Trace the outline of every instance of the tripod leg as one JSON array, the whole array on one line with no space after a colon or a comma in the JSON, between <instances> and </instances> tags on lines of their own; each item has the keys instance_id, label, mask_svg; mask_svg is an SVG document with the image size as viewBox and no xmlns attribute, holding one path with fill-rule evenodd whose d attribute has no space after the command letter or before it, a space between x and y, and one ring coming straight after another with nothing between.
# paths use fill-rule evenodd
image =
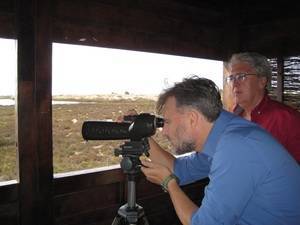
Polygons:
<instances>
[{"instance_id":1,"label":"tripod leg","mask_svg":"<svg viewBox=\"0 0 300 225\"><path fill-rule=\"evenodd\" d=\"M143 216L140 220L141 220L141 225L149 225L149 222L147 218L145 217L147 216Z\"/></svg>"},{"instance_id":2,"label":"tripod leg","mask_svg":"<svg viewBox=\"0 0 300 225\"><path fill-rule=\"evenodd\" d=\"M148 220L144 214L142 217L138 218L139 219L135 222L130 220L130 219L128 220L125 218L119 215L117 215L114 219L111 225L149 225L149 224Z\"/></svg>"},{"instance_id":3,"label":"tripod leg","mask_svg":"<svg viewBox=\"0 0 300 225\"><path fill-rule=\"evenodd\" d=\"M114 219L112 223L112 225L122 225L123 224L122 221L124 218L123 218L119 215L117 215Z\"/></svg>"}]
</instances>

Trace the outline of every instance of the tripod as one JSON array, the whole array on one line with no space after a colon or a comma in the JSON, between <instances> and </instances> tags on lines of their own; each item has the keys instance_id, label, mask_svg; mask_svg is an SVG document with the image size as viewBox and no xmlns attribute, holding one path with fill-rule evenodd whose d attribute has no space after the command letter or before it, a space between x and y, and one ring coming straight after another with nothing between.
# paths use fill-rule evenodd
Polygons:
<instances>
[{"instance_id":1,"label":"tripod","mask_svg":"<svg viewBox=\"0 0 300 225\"><path fill-rule=\"evenodd\" d=\"M119 208L117 216L113 219L112 225L126 225L124 224L133 225L149 225L148 219L146 217L143 209L140 205L136 204L136 180L135 180L137 176L140 171L140 167L141 163L139 157L144 154L149 157L148 149L149 151L149 146L147 138L144 138L140 141L132 141L126 142L117 149L115 149L115 155L117 156L122 155L122 159L120 165L124 172L127 176L127 188L128 186L127 195L127 203Z\"/></svg>"}]
</instances>

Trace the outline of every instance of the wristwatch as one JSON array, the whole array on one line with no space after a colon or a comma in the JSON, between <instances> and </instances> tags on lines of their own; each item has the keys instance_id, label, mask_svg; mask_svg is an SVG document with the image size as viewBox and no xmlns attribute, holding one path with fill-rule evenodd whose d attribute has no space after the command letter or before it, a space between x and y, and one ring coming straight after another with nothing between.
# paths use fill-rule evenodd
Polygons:
<instances>
[{"instance_id":1,"label":"wristwatch","mask_svg":"<svg viewBox=\"0 0 300 225\"><path fill-rule=\"evenodd\" d=\"M168 183L173 179L175 179L178 184L179 184L180 181L179 180L177 176L172 173L173 174L171 174L165 178L164 179L161 184L161 186L164 192L168 192Z\"/></svg>"}]
</instances>

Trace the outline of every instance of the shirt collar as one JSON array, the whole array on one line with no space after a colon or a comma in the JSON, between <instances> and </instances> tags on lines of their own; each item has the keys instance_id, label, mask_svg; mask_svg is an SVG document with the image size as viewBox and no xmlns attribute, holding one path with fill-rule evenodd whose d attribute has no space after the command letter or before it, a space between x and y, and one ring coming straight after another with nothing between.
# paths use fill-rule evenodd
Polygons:
<instances>
[{"instance_id":1,"label":"shirt collar","mask_svg":"<svg viewBox=\"0 0 300 225\"><path fill-rule=\"evenodd\" d=\"M266 92L263 98L259 103L251 112L251 113L256 112L260 113L263 109L266 104L270 101L270 98ZM242 115L242 114L244 110L241 106L237 104L237 105L234 106L233 113L236 115Z\"/></svg>"},{"instance_id":2,"label":"shirt collar","mask_svg":"<svg viewBox=\"0 0 300 225\"><path fill-rule=\"evenodd\" d=\"M259 104L252 110L252 114L253 112L257 112L259 113L263 110L265 105L270 101L270 98L266 93L263 98Z\"/></svg>"},{"instance_id":3,"label":"shirt collar","mask_svg":"<svg viewBox=\"0 0 300 225\"><path fill-rule=\"evenodd\" d=\"M226 127L230 120L231 122L232 118L233 120L234 114L231 113L224 110L222 110L219 116L216 121L215 121L213 126L203 147L203 149L202 153L207 155L212 158L215 153L217 144L219 139Z\"/></svg>"}]
</instances>

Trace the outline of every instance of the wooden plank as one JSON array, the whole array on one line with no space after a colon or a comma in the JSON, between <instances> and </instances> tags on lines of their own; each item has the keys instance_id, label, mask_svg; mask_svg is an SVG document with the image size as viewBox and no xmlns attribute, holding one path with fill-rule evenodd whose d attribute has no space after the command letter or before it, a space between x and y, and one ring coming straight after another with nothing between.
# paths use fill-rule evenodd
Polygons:
<instances>
[{"instance_id":1,"label":"wooden plank","mask_svg":"<svg viewBox=\"0 0 300 225\"><path fill-rule=\"evenodd\" d=\"M0 13L0 37L3 38L15 38L16 36L14 21L15 21L15 15L1 15Z\"/></svg>"},{"instance_id":2,"label":"wooden plank","mask_svg":"<svg viewBox=\"0 0 300 225\"><path fill-rule=\"evenodd\" d=\"M57 225L96 225L94 224L100 225L104 225L111 224L113 219L116 215L117 212L119 208L119 205L115 205L104 209L95 209L91 211L82 211L82 212L71 215L60 217L56 217L55 220L54 224Z\"/></svg>"},{"instance_id":3,"label":"wooden plank","mask_svg":"<svg viewBox=\"0 0 300 225\"><path fill-rule=\"evenodd\" d=\"M94 209L99 209L106 208L111 206L120 204L119 188L120 184L108 184L110 185L105 185L88 189L78 192L69 193L64 195L56 196L54 200L54 213L55 217L67 217L71 215L75 215L82 212L96 210Z\"/></svg>"},{"instance_id":4,"label":"wooden plank","mask_svg":"<svg viewBox=\"0 0 300 225\"><path fill-rule=\"evenodd\" d=\"M85 26L79 26L74 30L74 24L62 24L56 21L54 36L54 42L74 44L103 47L121 49L141 51L186 56L213 59L219 59L222 55L221 46L213 47L211 42L203 39L199 36L194 41L190 40L191 41L182 40L180 36L174 36L166 34L160 34L140 32L132 32L125 27L121 27L111 28L107 26L99 27L95 28L87 25ZM214 37L220 36L217 32Z\"/></svg>"},{"instance_id":5,"label":"wooden plank","mask_svg":"<svg viewBox=\"0 0 300 225\"><path fill-rule=\"evenodd\" d=\"M15 38L16 36L15 16L16 15L15 2L17 1L9 0L1 0L0 3L0 37L7 38Z\"/></svg>"},{"instance_id":6,"label":"wooden plank","mask_svg":"<svg viewBox=\"0 0 300 225\"><path fill-rule=\"evenodd\" d=\"M6 182L1 182L0 185L0 205L3 204L16 201L18 200L18 189L19 185L15 182L17 181L8 181Z\"/></svg>"},{"instance_id":7,"label":"wooden plank","mask_svg":"<svg viewBox=\"0 0 300 225\"><path fill-rule=\"evenodd\" d=\"M1 203L0 208L0 224L7 225L19 225L19 221L18 214L19 214L18 209L18 202L13 202L11 203L2 205Z\"/></svg>"},{"instance_id":8,"label":"wooden plank","mask_svg":"<svg viewBox=\"0 0 300 225\"><path fill-rule=\"evenodd\" d=\"M100 2L90 1L85 4L79 1L61 1L56 5L54 18L55 24L53 35L54 41L58 42L107 47L136 50L172 54L211 58L217 57L217 52L223 51L224 47L220 46L221 42L220 40L222 27L210 27L205 22L201 23L201 16L189 18L183 14L175 17L175 14L171 16L167 14L173 11L171 7L166 11L157 7L155 12L146 8L129 7L125 8L119 5L104 4ZM125 5L130 3L124 1Z\"/></svg>"},{"instance_id":9,"label":"wooden plank","mask_svg":"<svg viewBox=\"0 0 300 225\"><path fill-rule=\"evenodd\" d=\"M15 225L19 224L19 216L18 218L19 212L18 191L18 184L14 181L7 181L5 182L1 182L0 185L0 224L11 225Z\"/></svg>"},{"instance_id":10,"label":"wooden plank","mask_svg":"<svg viewBox=\"0 0 300 225\"><path fill-rule=\"evenodd\" d=\"M54 181L54 194L55 196L67 194L73 192L77 192L91 188L93 188L113 183L117 183L124 182L125 176L121 169L116 166L111 166L110 169L101 168L97 169L92 169L84 171L66 173L62 174L56 174Z\"/></svg>"},{"instance_id":11,"label":"wooden plank","mask_svg":"<svg viewBox=\"0 0 300 225\"><path fill-rule=\"evenodd\" d=\"M284 56L299 55L300 50L299 41L300 37L300 33L297 28L300 26L300 20L299 16L294 18L290 19L275 21L253 25L250 25L242 27L241 36L242 41L241 50L252 51L257 51L265 55L270 58L280 55ZM259 33L259 38L256 37ZM273 47L276 46L276 48Z\"/></svg>"},{"instance_id":12,"label":"wooden plank","mask_svg":"<svg viewBox=\"0 0 300 225\"><path fill-rule=\"evenodd\" d=\"M105 0L96 1L92 0L86 0L84 3L79 0L61 0L56 4L55 17L61 17L65 19L72 18L82 22L88 20L91 22L89 24L102 23L102 19L106 23L113 25L119 24L128 25L128 24L132 25L136 24L137 28L142 23L153 28L159 28L164 27L164 30L169 29L179 21L185 21L187 26L190 24L200 24L206 27L208 26L221 28L220 20L224 19L224 7L221 9L216 9L216 5L208 5L207 2L201 2L196 6L182 2L180 3L173 0L166 0L158 2L154 0L135 1L129 0L123 0L122 2ZM135 17L137 20L139 16L143 20L138 20L132 21ZM168 27L164 26L166 23L172 26Z\"/></svg>"},{"instance_id":13,"label":"wooden plank","mask_svg":"<svg viewBox=\"0 0 300 225\"><path fill-rule=\"evenodd\" d=\"M11 0L1 0L0 5L0 14L4 13L3 14L15 12L15 1Z\"/></svg>"}]
</instances>

